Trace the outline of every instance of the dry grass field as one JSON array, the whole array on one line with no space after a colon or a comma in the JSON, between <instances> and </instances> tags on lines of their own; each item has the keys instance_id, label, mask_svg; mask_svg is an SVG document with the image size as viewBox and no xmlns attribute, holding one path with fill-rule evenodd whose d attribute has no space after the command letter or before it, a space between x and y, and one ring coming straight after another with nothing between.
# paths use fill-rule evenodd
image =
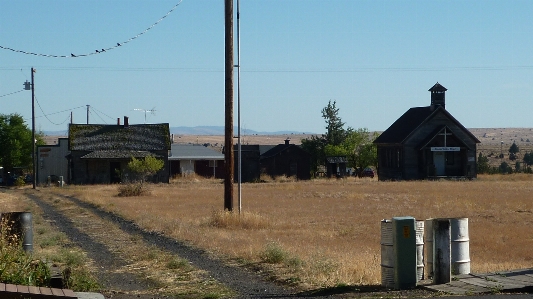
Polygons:
<instances>
[{"instance_id":1,"label":"dry grass field","mask_svg":"<svg viewBox=\"0 0 533 299\"><path fill-rule=\"evenodd\" d=\"M176 180L169 184L153 185L151 195L136 197L117 197L117 185L97 186L72 186L61 189L62 193L69 193L134 221L145 229L161 232L166 235L185 240L218 256L227 257L229 262L242 263L268 271L278 280L295 283L301 287L319 287L343 284L380 284L380 220L400 216L412 216L419 220L437 217L469 217L471 272L487 272L533 267L533 175L481 176L475 181L446 181L378 182L375 178L335 180L325 179L295 182L242 184L242 214L238 215L237 190L235 194L235 214L223 213L223 185L221 181L190 178Z\"/></svg>"}]
</instances>

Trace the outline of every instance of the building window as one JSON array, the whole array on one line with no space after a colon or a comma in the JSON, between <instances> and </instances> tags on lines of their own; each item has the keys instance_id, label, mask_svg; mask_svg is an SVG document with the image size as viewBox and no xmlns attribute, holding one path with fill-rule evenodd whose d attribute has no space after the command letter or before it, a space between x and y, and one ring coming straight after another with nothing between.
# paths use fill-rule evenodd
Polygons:
<instances>
[{"instance_id":1,"label":"building window","mask_svg":"<svg viewBox=\"0 0 533 299\"><path fill-rule=\"evenodd\" d=\"M401 150L398 148L388 148L386 149L385 149L383 154L382 157L382 161L384 166L390 168L400 168L401 160Z\"/></svg>"}]
</instances>

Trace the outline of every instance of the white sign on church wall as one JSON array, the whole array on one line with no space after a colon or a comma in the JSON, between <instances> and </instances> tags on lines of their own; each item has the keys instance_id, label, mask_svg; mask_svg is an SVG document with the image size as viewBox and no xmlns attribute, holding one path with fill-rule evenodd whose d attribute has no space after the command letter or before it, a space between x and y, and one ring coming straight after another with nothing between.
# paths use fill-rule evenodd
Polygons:
<instances>
[{"instance_id":1,"label":"white sign on church wall","mask_svg":"<svg viewBox=\"0 0 533 299\"><path fill-rule=\"evenodd\" d=\"M451 151L453 152L460 151L460 147L431 147L431 151L442 152L447 152Z\"/></svg>"}]
</instances>

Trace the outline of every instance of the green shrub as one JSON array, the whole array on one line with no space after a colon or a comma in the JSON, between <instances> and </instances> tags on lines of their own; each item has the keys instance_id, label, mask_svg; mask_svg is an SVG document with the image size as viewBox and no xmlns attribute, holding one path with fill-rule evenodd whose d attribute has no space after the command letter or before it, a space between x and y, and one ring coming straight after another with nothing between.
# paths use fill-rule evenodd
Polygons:
<instances>
[{"instance_id":1,"label":"green shrub","mask_svg":"<svg viewBox=\"0 0 533 299\"><path fill-rule=\"evenodd\" d=\"M14 185L18 187L24 186L26 183L24 179L24 177L20 176L15 180Z\"/></svg>"},{"instance_id":2,"label":"green shrub","mask_svg":"<svg viewBox=\"0 0 533 299\"><path fill-rule=\"evenodd\" d=\"M171 259L167 262L166 267L169 269L180 269L187 270L187 271L191 269L191 267L188 261L184 259L176 257Z\"/></svg>"},{"instance_id":3,"label":"green shrub","mask_svg":"<svg viewBox=\"0 0 533 299\"><path fill-rule=\"evenodd\" d=\"M272 242L268 244L267 243L265 250L261 253L260 257L263 262L273 264L278 264L284 262L289 256L289 254L285 251L281 247L278 243Z\"/></svg>"},{"instance_id":4,"label":"green shrub","mask_svg":"<svg viewBox=\"0 0 533 299\"><path fill-rule=\"evenodd\" d=\"M101 287L96 278L93 274L89 272L86 268L82 267L66 267L62 272L66 288L67 288L81 292L86 292L95 291L101 289Z\"/></svg>"},{"instance_id":5,"label":"green shrub","mask_svg":"<svg viewBox=\"0 0 533 299\"><path fill-rule=\"evenodd\" d=\"M26 253L22 248L21 242L11 238L9 240L3 236L0 240L0 282L14 284L37 286L47 286L51 276L49 267L43 262L39 260L34 260L32 256ZM0 235L4 236L8 235L5 230L5 225L3 225Z\"/></svg>"}]
</instances>

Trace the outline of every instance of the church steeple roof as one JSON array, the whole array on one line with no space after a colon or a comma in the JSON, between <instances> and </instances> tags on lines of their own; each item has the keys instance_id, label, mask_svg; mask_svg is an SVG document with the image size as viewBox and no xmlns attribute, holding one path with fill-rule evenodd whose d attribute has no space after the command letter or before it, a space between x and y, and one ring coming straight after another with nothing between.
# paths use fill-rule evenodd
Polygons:
<instances>
[{"instance_id":1,"label":"church steeple roof","mask_svg":"<svg viewBox=\"0 0 533 299\"><path fill-rule=\"evenodd\" d=\"M434 85L434 86L429 89L428 91L435 92L443 92L448 90L438 82Z\"/></svg>"}]
</instances>

